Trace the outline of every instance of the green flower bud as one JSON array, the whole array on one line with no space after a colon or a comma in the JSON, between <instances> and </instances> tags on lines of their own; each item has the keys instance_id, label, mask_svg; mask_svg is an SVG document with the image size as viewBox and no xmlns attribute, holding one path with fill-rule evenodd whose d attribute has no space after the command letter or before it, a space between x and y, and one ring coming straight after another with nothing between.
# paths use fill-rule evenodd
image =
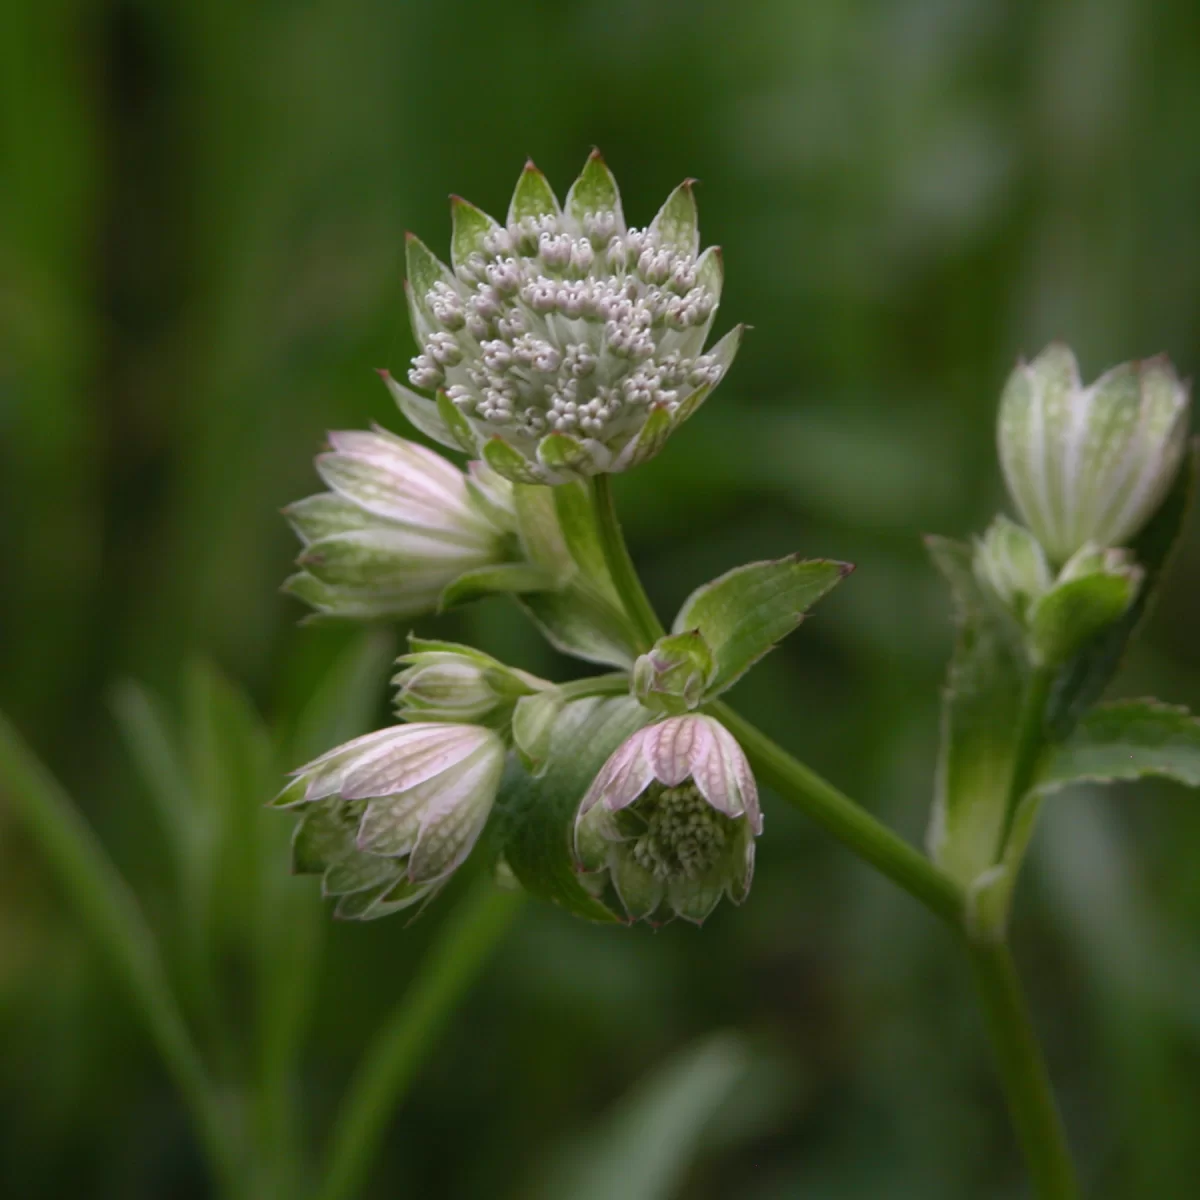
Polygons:
<instances>
[{"instance_id":1,"label":"green flower bud","mask_svg":"<svg viewBox=\"0 0 1200 1200\"><path fill-rule=\"evenodd\" d=\"M999 452L1008 487L1019 512L1055 565L1061 565L1087 543L1102 547L1120 546L1136 535L1160 505L1179 468L1186 442L1190 404L1189 392L1165 357L1117 366L1086 387L1082 386L1075 357L1068 347L1054 343L1030 364L1020 363L1010 377L1001 402L998 426Z\"/></svg>"},{"instance_id":2,"label":"green flower bud","mask_svg":"<svg viewBox=\"0 0 1200 1200\"><path fill-rule=\"evenodd\" d=\"M701 632L695 630L661 638L649 652L640 656L635 663L632 678L632 692L643 706L660 713L678 715L696 708L701 702L714 666L711 651Z\"/></svg>"},{"instance_id":3,"label":"green flower bud","mask_svg":"<svg viewBox=\"0 0 1200 1200\"><path fill-rule=\"evenodd\" d=\"M1003 516L998 516L981 539L976 542L974 566L977 577L1021 621L1028 607L1053 585L1053 576L1041 545L1029 530Z\"/></svg>"},{"instance_id":4,"label":"green flower bud","mask_svg":"<svg viewBox=\"0 0 1200 1200\"><path fill-rule=\"evenodd\" d=\"M408 375L412 390L387 379L398 405L419 429L444 444L478 456L513 482L553 484L601 473L624 471L658 453L671 432L692 414L727 372L741 340L740 326L705 353L704 347L719 304L724 269L716 247L701 253L692 180L675 190L647 229L627 229L616 183L598 153L593 153L561 206L544 177L530 162L521 175L504 224L455 196L450 267L410 234L407 249L407 286L412 326L419 348Z\"/></svg>"}]
</instances>

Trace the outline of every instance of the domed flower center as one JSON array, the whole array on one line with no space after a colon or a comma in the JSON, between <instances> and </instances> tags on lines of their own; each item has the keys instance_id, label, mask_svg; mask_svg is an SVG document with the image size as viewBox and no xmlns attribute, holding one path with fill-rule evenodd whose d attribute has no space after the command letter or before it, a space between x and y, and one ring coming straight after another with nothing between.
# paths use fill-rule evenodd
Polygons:
<instances>
[{"instance_id":1,"label":"domed flower center","mask_svg":"<svg viewBox=\"0 0 1200 1200\"><path fill-rule=\"evenodd\" d=\"M483 247L458 264L454 283L441 279L423 297L426 325L409 377L415 388L443 389L464 416L487 424L506 437L536 441L552 431L609 442L640 428L652 406L664 406L671 412L698 388L718 383L723 369L714 356L700 353L718 298L701 260L664 245L655 230L619 230L614 212L591 212L581 224L551 213L495 228L482 239Z\"/></svg>"},{"instance_id":2,"label":"domed flower center","mask_svg":"<svg viewBox=\"0 0 1200 1200\"><path fill-rule=\"evenodd\" d=\"M656 783L633 805L618 814L619 826L632 842L631 851L636 863L663 881L681 877L696 878L713 867L725 851L734 833L736 821L713 809L692 783L669 789Z\"/></svg>"}]
</instances>

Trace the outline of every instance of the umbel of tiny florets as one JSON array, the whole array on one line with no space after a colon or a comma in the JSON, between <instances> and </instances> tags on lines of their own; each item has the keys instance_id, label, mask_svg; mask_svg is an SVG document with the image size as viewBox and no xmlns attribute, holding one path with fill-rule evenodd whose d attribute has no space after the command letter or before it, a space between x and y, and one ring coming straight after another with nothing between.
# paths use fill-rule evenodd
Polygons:
<instances>
[{"instance_id":1,"label":"umbel of tiny florets","mask_svg":"<svg viewBox=\"0 0 1200 1200\"><path fill-rule=\"evenodd\" d=\"M444 444L479 456L512 481L553 484L584 476L626 470L657 453L673 429L689 417L725 374L740 342L740 326L706 352L704 348L719 302L724 270L717 247L699 253L698 221L691 180L674 191L647 229L626 228L616 182L596 151L561 206L543 175L530 162L519 180L504 225L459 198L453 198L452 269L438 260L418 239L409 236L407 292L414 335L419 345L408 379L424 396L386 377L400 408L419 429Z\"/></svg>"},{"instance_id":2,"label":"umbel of tiny florets","mask_svg":"<svg viewBox=\"0 0 1200 1200\"><path fill-rule=\"evenodd\" d=\"M413 616L436 609L447 586L468 572L505 562L515 543L511 484L482 463L471 463L466 474L431 450L380 430L330 433L330 450L316 458L317 470L331 491L306 498L283 510L305 545L297 563L302 569L283 586L323 615L361 619Z\"/></svg>"},{"instance_id":3,"label":"umbel of tiny florets","mask_svg":"<svg viewBox=\"0 0 1200 1200\"><path fill-rule=\"evenodd\" d=\"M698 923L708 916L724 894L739 904L748 893L753 873L755 840L763 827L756 786L746 758L734 737L716 720L697 713L668 718L635 732L611 756L581 802L575 828L575 851L581 869L587 873L606 872L630 919L668 919L674 914Z\"/></svg>"}]
</instances>

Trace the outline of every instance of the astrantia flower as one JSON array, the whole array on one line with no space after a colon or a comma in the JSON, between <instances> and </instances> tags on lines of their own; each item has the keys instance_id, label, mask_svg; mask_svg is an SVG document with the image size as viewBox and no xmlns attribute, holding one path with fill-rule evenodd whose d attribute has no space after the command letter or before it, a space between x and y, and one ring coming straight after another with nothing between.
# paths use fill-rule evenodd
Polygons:
<instances>
[{"instance_id":1,"label":"astrantia flower","mask_svg":"<svg viewBox=\"0 0 1200 1200\"><path fill-rule=\"evenodd\" d=\"M325 615L362 618L412 616L435 609L445 588L467 572L506 561L512 546L511 485L480 462L472 464L468 475L426 448L378 429L373 432L338 432L330 435L331 450L316 459L317 472L332 490L295 503L284 511L305 544L297 563L303 570L288 580L284 587Z\"/></svg>"},{"instance_id":2,"label":"astrantia flower","mask_svg":"<svg viewBox=\"0 0 1200 1200\"><path fill-rule=\"evenodd\" d=\"M735 329L706 353L703 349L719 303L723 274L720 252L714 247L700 254L696 206L690 180L674 191L647 229L626 228L616 183L598 153L593 153L562 207L542 174L529 163L517 185L504 225L457 197L453 202L452 270L410 235L407 284L414 335L420 348L408 376L414 388L437 394L436 401L388 380L398 404L419 429L442 443L480 456L513 481L551 483L594 474L622 471L652 456L724 376L736 352L742 329Z\"/></svg>"},{"instance_id":3,"label":"astrantia flower","mask_svg":"<svg viewBox=\"0 0 1200 1200\"><path fill-rule=\"evenodd\" d=\"M630 919L677 915L696 922L704 921L724 893L739 904L748 893L753 873L755 838L763 829L756 785L744 754L734 737L716 720L698 713L669 718L635 732L610 756L581 803L575 826L575 850L580 867L586 872L606 871Z\"/></svg>"},{"instance_id":4,"label":"astrantia flower","mask_svg":"<svg viewBox=\"0 0 1200 1200\"><path fill-rule=\"evenodd\" d=\"M1102 548L1122 545L1139 532L1160 505L1178 471L1186 443L1190 403L1189 391L1164 357L1114 367L1089 386L1082 386L1074 354L1064 345L1051 345L1031 363L1018 365L1009 380L1001 403L998 431L1000 455L1009 490L1021 514L1055 566L1060 566L1087 543Z\"/></svg>"},{"instance_id":5,"label":"astrantia flower","mask_svg":"<svg viewBox=\"0 0 1200 1200\"><path fill-rule=\"evenodd\" d=\"M294 839L294 868L301 873L322 873L324 893L339 897L338 916L376 917L410 906L439 889L467 857L483 829L494 802L505 762L505 744L497 733L477 726L416 723L387 728L354 740L323 755L294 773L296 778L274 802L276 807L302 806L304 814Z\"/></svg>"}]
</instances>

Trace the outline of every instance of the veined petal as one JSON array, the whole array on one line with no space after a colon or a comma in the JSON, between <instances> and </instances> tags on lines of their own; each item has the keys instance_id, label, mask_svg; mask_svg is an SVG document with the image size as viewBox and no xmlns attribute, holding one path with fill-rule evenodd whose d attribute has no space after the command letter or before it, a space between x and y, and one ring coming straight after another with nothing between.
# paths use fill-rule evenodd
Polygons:
<instances>
[{"instance_id":1,"label":"veined petal","mask_svg":"<svg viewBox=\"0 0 1200 1200\"><path fill-rule=\"evenodd\" d=\"M699 715L696 720L704 723L705 736L697 739L697 750L693 756L692 777L701 794L714 808L730 817L746 816L756 834L761 832L761 813L759 809L756 783L743 751L733 735L714 719Z\"/></svg>"},{"instance_id":2,"label":"veined petal","mask_svg":"<svg viewBox=\"0 0 1200 1200\"><path fill-rule=\"evenodd\" d=\"M705 718L690 714L669 718L646 729L646 751L656 779L670 787L681 785L691 775L697 760L697 750L703 751L709 737L703 723Z\"/></svg>"},{"instance_id":3,"label":"veined petal","mask_svg":"<svg viewBox=\"0 0 1200 1200\"><path fill-rule=\"evenodd\" d=\"M407 789L401 793L381 796L368 803L357 832L356 842L359 850L372 855L388 857L402 857L410 854L417 841L424 807L436 793L441 782L439 777Z\"/></svg>"},{"instance_id":4,"label":"veined petal","mask_svg":"<svg viewBox=\"0 0 1200 1200\"><path fill-rule=\"evenodd\" d=\"M351 767L342 782L341 793L344 799L366 799L396 794L454 768L496 736L482 727L436 723L419 723L399 726L393 730L395 737L386 754L373 756Z\"/></svg>"},{"instance_id":5,"label":"veined petal","mask_svg":"<svg viewBox=\"0 0 1200 1200\"><path fill-rule=\"evenodd\" d=\"M617 748L603 766L581 803L580 814L586 813L592 806L601 801L612 812L630 805L647 788L654 778L654 770L647 752L647 737L654 726L638 730Z\"/></svg>"}]
</instances>

